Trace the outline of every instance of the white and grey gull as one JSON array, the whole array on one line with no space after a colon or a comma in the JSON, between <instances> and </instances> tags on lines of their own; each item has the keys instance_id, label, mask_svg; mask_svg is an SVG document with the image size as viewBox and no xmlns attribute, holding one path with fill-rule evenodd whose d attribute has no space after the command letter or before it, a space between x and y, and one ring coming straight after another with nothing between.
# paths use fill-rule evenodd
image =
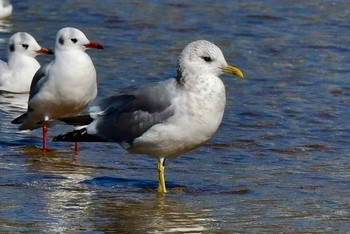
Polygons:
<instances>
[{"instance_id":1,"label":"white and grey gull","mask_svg":"<svg viewBox=\"0 0 350 234\"><path fill-rule=\"evenodd\" d=\"M18 130L31 130L42 127L43 129L43 150L47 151L47 143L46 139L48 126L47 122L53 119L68 117L77 115L86 108L90 101L96 98L97 92L96 70L90 56L84 51L88 48L100 49L104 48L100 44L88 40L84 33L75 28L66 27L58 31L56 38L55 49L55 57L53 61L45 66L38 70L33 79L30 90L27 112L12 121L13 124L21 124Z\"/></svg>"},{"instance_id":2,"label":"white and grey gull","mask_svg":"<svg viewBox=\"0 0 350 234\"><path fill-rule=\"evenodd\" d=\"M40 46L34 38L34 37L29 34L25 32L18 32L9 37L8 48L8 62L0 60L0 90L13 93L29 93L32 80L34 75L40 67L39 62L34 58L38 55L45 54L53 54L53 52L47 48Z\"/></svg>"},{"instance_id":3,"label":"white and grey gull","mask_svg":"<svg viewBox=\"0 0 350 234\"><path fill-rule=\"evenodd\" d=\"M188 44L179 56L177 70L177 78L169 79L162 82L149 84L137 89L103 99L97 105L90 108L90 114L63 119L66 123L79 125L89 124L85 127L56 137L53 141L108 141L117 142L130 153L149 155L158 158L158 166L159 178L158 193L166 193L164 172L166 159L173 159L202 145L210 139L218 129L223 117L226 101L226 94L225 87L219 76L223 73L231 74L243 78L243 73L236 67L228 65L221 50L210 41L200 40Z\"/></svg>"}]
</instances>

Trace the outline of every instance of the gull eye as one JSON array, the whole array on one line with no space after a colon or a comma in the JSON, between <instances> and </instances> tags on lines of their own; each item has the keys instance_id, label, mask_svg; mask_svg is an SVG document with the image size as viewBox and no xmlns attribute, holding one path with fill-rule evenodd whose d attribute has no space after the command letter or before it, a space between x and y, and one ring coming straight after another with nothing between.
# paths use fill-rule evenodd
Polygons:
<instances>
[{"instance_id":1,"label":"gull eye","mask_svg":"<svg viewBox=\"0 0 350 234\"><path fill-rule=\"evenodd\" d=\"M211 62L212 60L209 56L205 56L201 58L207 62Z\"/></svg>"},{"instance_id":2,"label":"gull eye","mask_svg":"<svg viewBox=\"0 0 350 234\"><path fill-rule=\"evenodd\" d=\"M27 50L29 46L27 45L29 44L21 44L23 45L21 46Z\"/></svg>"},{"instance_id":3,"label":"gull eye","mask_svg":"<svg viewBox=\"0 0 350 234\"><path fill-rule=\"evenodd\" d=\"M71 40L74 44L75 43L78 41L76 38L71 38Z\"/></svg>"}]
</instances>

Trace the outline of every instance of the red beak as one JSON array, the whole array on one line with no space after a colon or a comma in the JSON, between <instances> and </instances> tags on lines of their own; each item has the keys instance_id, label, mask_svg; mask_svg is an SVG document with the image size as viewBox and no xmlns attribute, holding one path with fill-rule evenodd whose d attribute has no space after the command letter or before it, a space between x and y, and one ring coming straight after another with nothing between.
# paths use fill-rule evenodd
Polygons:
<instances>
[{"instance_id":1,"label":"red beak","mask_svg":"<svg viewBox=\"0 0 350 234\"><path fill-rule=\"evenodd\" d=\"M54 54L53 51L47 48L41 48L41 49L36 51L36 53L41 54L48 54L53 55Z\"/></svg>"},{"instance_id":2,"label":"red beak","mask_svg":"<svg viewBox=\"0 0 350 234\"><path fill-rule=\"evenodd\" d=\"M103 46L95 42L90 42L90 43L83 45L87 48L99 49L103 49Z\"/></svg>"}]
</instances>

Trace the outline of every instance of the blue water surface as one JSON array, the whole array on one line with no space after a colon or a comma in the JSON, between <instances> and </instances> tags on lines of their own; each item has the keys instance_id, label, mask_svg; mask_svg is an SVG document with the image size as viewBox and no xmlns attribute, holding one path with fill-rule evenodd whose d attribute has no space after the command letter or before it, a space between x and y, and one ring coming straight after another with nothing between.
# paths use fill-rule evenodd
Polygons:
<instances>
[{"instance_id":1,"label":"blue water surface","mask_svg":"<svg viewBox=\"0 0 350 234\"><path fill-rule=\"evenodd\" d=\"M41 131L18 132L16 127L9 122L25 110L27 95L0 94L0 233L235 233L350 233L350 165L349 161L350 69L349 63L350 41L350 2L345 0L273 1L122 1L106 0L100 1L78 0L47 1L12 0L14 11L10 19L0 22L0 57L6 59L8 38L15 32L26 31L33 35L42 46L53 48L56 34L60 28L68 26L80 28L90 40L104 44L104 51L88 51L94 62L98 75L99 91L98 98L116 94L125 87L163 80L175 76L177 57L189 42L199 39L211 40L221 48L228 62L242 69L247 79L242 80L226 75L221 76L227 88L227 105L223 123L213 139L203 147L166 163L166 178L169 191L164 197L157 194L157 178L156 159L145 156L128 154L114 143L82 143L80 153L75 156L72 144L49 142L50 150L44 154L41 150ZM49 139L63 132L71 130L69 126L59 126L49 130ZM40 63L47 63L52 57L38 57Z\"/></svg>"}]
</instances>

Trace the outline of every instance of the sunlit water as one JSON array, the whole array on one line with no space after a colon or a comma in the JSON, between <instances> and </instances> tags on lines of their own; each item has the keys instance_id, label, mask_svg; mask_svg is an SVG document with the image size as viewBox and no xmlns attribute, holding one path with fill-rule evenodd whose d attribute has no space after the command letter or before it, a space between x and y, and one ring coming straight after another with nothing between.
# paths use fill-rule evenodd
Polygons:
<instances>
[{"instance_id":1,"label":"sunlit water","mask_svg":"<svg viewBox=\"0 0 350 234\"><path fill-rule=\"evenodd\" d=\"M81 144L81 152L74 156L72 144L49 142L50 151L44 155L41 151L41 131L20 132L9 122L25 110L27 96L6 94L0 95L0 150L0 232L67 233L91 232L102 233L228 233L236 232L267 233L323 232L340 233L350 232L350 165L349 161L350 135L349 129L350 81L349 53L350 49L350 1L181 1L176 3L159 1L68 1L15 0L12 19L0 22L0 50L2 58L6 58L7 39L16 31L26 31L32 34L42 46L53 47L56 31L65 26L74 26L84 31L90 40L98 41L106 47L104 51L88 51L95 63L99 79L99 97L115 94L126 86L156 81L175 76L177 57L186 44L197 39L207 39L217 44L223 51L228 62L241 68L248 79L244 80L222 75L227 88L228 101L223 123L214 138L209 143L195 151L166 164L166 176L169 193L162 197L156 193L157 183L156 159L128 154L115 144ZM59 126L49 130L50 138L71 129L67 126ZM50 57L39 57L41 63L49 61Z\"/></svg>"}]
</instances>

